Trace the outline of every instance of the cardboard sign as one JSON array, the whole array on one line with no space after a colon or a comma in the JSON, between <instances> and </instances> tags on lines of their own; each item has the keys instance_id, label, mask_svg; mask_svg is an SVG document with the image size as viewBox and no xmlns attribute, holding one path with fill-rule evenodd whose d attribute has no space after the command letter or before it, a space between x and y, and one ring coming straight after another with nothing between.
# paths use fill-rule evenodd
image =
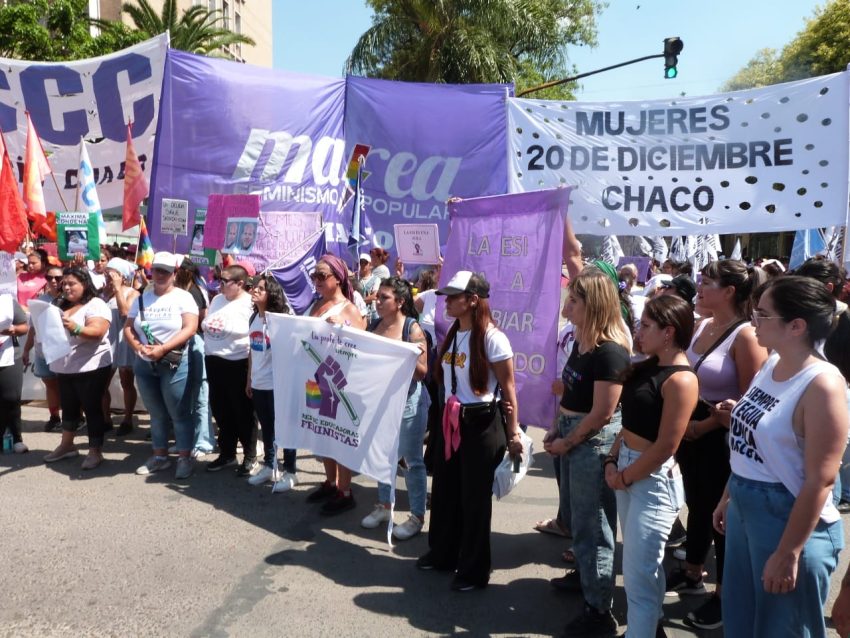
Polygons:
<instances>
[{"instance_id":1,"label":"cardboard sign","mask_svg":"<svg viewBox=\"0 0 850 638\"><path fill-rule=\"evenodd\" d=\"M256 195L235 195L213 194L208 196L208 204L203 247L214 249L223 249L228 246L227 236L230 219L248 220L252 219L256 221L259 216L260 206L260 197Z\"/></svg>"},{"instance_id":2,"label":"cardboard sign","mask_svg":"<svg viewBox=\"0 0 850 638\"><path fill-rule=\"evenodd\" d=\"M440 254L439 231L437 224L396 224L394 227L395 243L399 257L404 264L427 264L432 265L440 263Z\"/></svg>"},{"instance_id":3,"label":"cardboard sign","mask_svg":"<svg viewBox=\"0 0 850 638\"><path fill-rule=\"evenodd\" d=\"M212 249L204 248L204 238L207 209L203 208L197 208L195 214L189 254L190 260L199 266L214 267L216 258L216 250Z\"/></svg>"},{"instance_id":4,"label":"cardboard sign","mask_svg":"<svg viewBox=\"0 0 850 638\"><path fill-rule=\"evenodd\" d=\"M86 259L98 260L100 256L98 217L96 213L76 212L58 212L57 217L57 238L59 259L65 261L72 260L76 254L83 254Z\"/></svg>"},{"instance_id":5,"label":"cardboard sign","mask_svg":"<svg viewBox=\"0 0 850 638\"><path fill-rule=\"evenodd\" d=\"M188 235L188 200L167 199L163 199L162 204L160 220L160 232L176 235Z\"/></svg>"},{"instance_id":6,"label":"cardboard sign","mask_svg":"<svg viewBox=\"0 0 850 638\"><path fill-rule=\"evenodd\" d=\"M229 218L227 222L225 238L225 244L221 251L224 254L230 254L236 256L246 256L252 253L257 237L259 223L257 218L252 218Z\"/></svg>"},{"instance_id":7,"label":"cardboard sign","mask_svg":"<svg viewBox=\"0 0 850 638\"><path fill-rule=\"evenodd\" d=\"M0 295L5 294L10 294L17 299L17 279L13 254L4 251L0 251Z\"/></svg>"}]
</instances>

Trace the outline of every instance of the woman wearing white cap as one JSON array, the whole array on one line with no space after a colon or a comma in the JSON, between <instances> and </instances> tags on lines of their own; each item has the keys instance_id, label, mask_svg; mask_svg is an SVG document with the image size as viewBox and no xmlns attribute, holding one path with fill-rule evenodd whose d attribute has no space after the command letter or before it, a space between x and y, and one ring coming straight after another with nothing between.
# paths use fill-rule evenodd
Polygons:
<instances>
[{"instance_id":1,"label":"woman wearing white cap","mask_svg":"<svg viewBox=\"0 0 850 638\"><path fill-rule=\"evenodd\" d=\"M436 294L446 296L446 313L455 319L440 349L442 378L447 398L442 425L438 430L434 450L431 520L429 532L429 551L417 560L417 567L424 570L457 571L451 586L454 591L465 591L486 586L490 576L490 530L494 473L507 448L513 456L522 454L513 368L513 353L506 335L496 328L492 320L488 300L490 287L483 275L461 270ZM502 410L499 399L510 409Z\"/></svg>"},{"instance_id":2,"label":"woman wearing white cap","mask_svg":"<svg viewBox=\"0 0 850 638\"><path fill-rule=\"evenodd\" d=\"M189 372L189 349L186 345L196 332L198 323L198 306L188 292L175 286L175 272L179 258L171 253L161 252L154 255L152 266L153 286L146 291L130 306L124 330L125 339L138 356L134 364L134 370L139 390L151 417L153 454L147 462L136 470L137 474L146 475L168 468L168 423L173 423L179 457L175 474L178 479L188 478L193 470L190 455L194 439L194 426L191 414L192 397L196 394L191 386L194 377Z\"/></svg>"},{"instance_id":3,"label":"woman wearing white cap","mask_svg":"<svg viewBox=\"0 0 850 638\"><path fill-rule=\"evenodd\" d=\"M117 431L117 436L124 436L132 431L132 417L137 399L133 367L136 357L123 335L123 329L130 307L140 294L131 286L135 271L135 265L123 259L113 258L107 262L105 269L106 282L102 294L112 314L109 332L109 338L113 351L113 374L117 368L123 395L124 417ZM104 413L108 422L110 417L111 396L107 385L103 403Z\"/></svg>"}]
</instances>

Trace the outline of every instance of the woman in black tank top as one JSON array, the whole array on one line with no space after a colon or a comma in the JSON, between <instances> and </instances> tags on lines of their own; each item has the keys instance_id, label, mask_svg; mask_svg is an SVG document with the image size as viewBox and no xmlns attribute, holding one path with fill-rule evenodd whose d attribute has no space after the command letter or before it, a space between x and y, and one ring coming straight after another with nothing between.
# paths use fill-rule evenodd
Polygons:
<instances>
[{"instance_id":1,"label":"woman in black tank top","mask_svg":"<svg viewBox=\"0 0 850 638\"><path fill-rule=\"evenodd\" d=\"M661 605L666 587L662 563L665 545L672 525L684 503L684 487L674 456L698 399L698 381L684 353L693 335L694 318L689 304L675 295L652 298L645 306L635 344L650 358L631 367L626 374L621 396L622 414L622 429L604 462L606 483L615 491L623 539L623 574L628 605L627 620L630 635L653 637L663 616Z\"/></svg>"}]
</instances>

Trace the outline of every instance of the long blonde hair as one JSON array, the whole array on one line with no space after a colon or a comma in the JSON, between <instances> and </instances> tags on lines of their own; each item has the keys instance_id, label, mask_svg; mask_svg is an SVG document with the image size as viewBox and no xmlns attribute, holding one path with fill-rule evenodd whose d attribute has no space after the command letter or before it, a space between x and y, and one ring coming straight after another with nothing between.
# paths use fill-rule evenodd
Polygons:
<instances>
[{"instance_id":1,"label":"long blonde hair","mask_svg":"<svg viewBox=\"0 0 850 638\"><path fill-rule=\"evenodd\" d=\"M601 343L607 341L615 342L624 347L627 351L631 351L630 342L626 333L616 286L608 276L596 267L588 266L570 283L570 292L584 301L585 309L583 325L575 327L577 340L583 350L591 350Z\"/></svg>"}]
</instances>

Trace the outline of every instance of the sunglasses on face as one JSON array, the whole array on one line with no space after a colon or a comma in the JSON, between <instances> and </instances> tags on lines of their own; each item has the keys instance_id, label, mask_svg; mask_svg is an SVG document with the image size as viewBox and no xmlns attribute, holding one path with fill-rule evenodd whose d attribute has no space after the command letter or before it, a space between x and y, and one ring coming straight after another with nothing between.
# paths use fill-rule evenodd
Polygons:
<instances>
[{"instance_id":1,"label":"sunglasses on face","mask_svg":"<svg viewBox=\"0 0 850 638\"><path fill-rule=\"evenodd\" d=\"M310 274L310 279L314 281L319 281L323 282L334 275L331 273L327 273L315 271Z\"/></svg>"},{"instance_id":2,"label":"sunglasses on face","mask_svg":"<svg viewBox=\"0 0 850 638\"><path fill-rule=\"evenodd\" d=\"M63 277L62 275L54 276L47 275L46 278L49 281L61 281Z\"/></svg>"}]
</instances>

